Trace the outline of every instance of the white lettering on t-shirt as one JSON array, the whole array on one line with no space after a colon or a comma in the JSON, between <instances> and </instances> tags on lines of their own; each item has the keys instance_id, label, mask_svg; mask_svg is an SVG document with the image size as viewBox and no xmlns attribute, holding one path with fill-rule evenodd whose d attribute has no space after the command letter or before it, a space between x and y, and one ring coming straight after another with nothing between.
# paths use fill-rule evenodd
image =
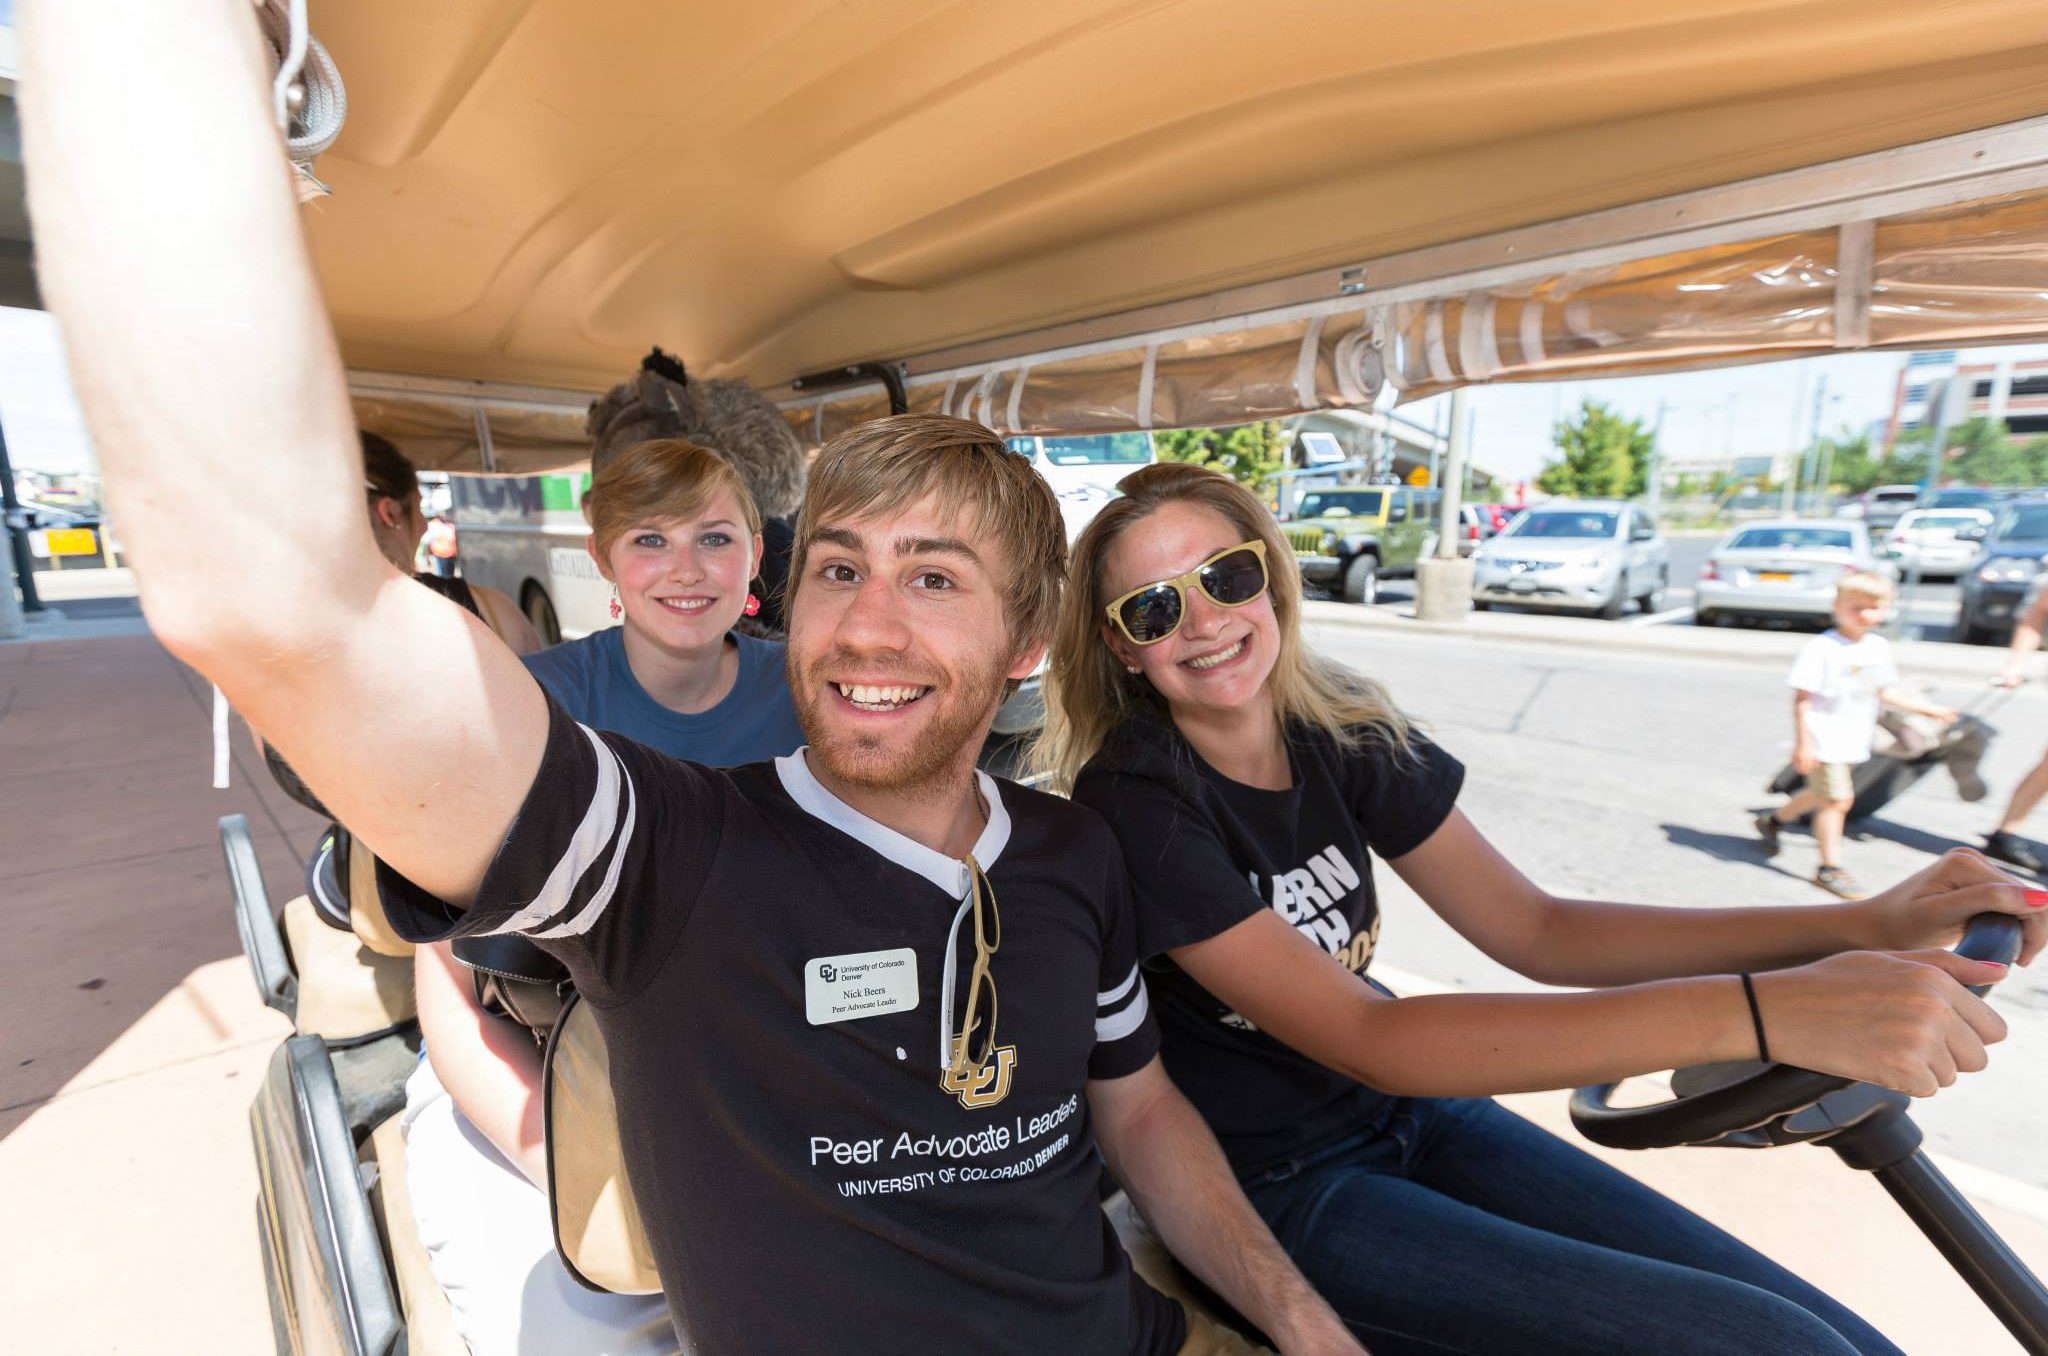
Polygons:
<instances>
[{"instance_id":1,"label":"white lettering on t-shirt","mask_svg":"<svg viewBox=\"0 0 2048 1356\"><path fill-rule=\"evenodd\" d=\"M1246 873L1254 891L1269 896L1272 910L1306 937L1356 973L1365 971L1374 949L1378 927L1377 914L1367 934L1356 936L1344 904L1362 885L1362 874L1334 843L1311 856L1303 867L1275 873L1262 891L1257 872ZM1235 1013L1225 1016L1226 1023L1256 1029Z\"/></svg>"},{"instance_id":2,"label":"white lettering on t-shirt","mask_svg":"<svg viewBox=\"0 0 2048 1356\"><path fill-rule=\"evenodd\" d=\"M1014 1180L1030 1176L1086 1141L1076 1141L1068 1123L1081 1114L1084 1106L1080 1093L1073 1093L1044 1112L1016 1114L1001 1121L990 1121L975 1130L951 1133L899 1130L892 1140L885 1136L842 1139L829 1135L811 1135L809 1141L809 1164L820 1169L888 1163L890 1169L885 1175L845 1177L835 1183L837 1192L846 1197L893 1194L968 1183ZM1020 1150L1028 1151L1024 1157L994 1164L975 1161ZM937 1160L932 1168L921 1167L918 1160Z\"/></svg>"},{"instance_id":3,"label":"white lettering on t-shirt","mask_svg":"<svg viewBox=\"0 0 2048 1356\"><path fill-rule=\"evenodd\" d=\"M1336 846L1332 845L1310 859L1308 866L1325 892L1333 898L1340 898L1358 888L1362 878Z\"/></svg>"},{"instance_id":4,"label":"white lettering on t-shirt","mask_svg":"<svg viewBox=\"0 0 2048 1356\"><path fill-rule=\"evenodd\" d=\"M1272 875L1266 890L1275 913L1333 952L1348 941L1352 932L1341 911L1342 901L1359 887L1362 876L1334 843L1312 856L1304 866ZM1252 872L1247 874L1254 891L1259 891L1258 873Z\"/></svg>"}]
</instances>

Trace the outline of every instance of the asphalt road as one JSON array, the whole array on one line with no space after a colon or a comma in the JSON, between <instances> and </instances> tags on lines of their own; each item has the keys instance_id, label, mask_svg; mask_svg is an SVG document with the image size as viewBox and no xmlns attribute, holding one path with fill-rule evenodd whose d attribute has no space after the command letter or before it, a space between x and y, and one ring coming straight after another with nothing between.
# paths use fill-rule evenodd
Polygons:
<instances>
[{"instance_id":1,"label":"asphalt road","mask_svg":"<svg viewBox=\"0 0 2048 1356\"><path fill-rule=\"evenodd\" d=\"M1776 860L1763 857L1748 821L1771 798L1761 788L1790 752L1789 707L1780 675L1764 667L1726 662L1690 663L1639 654L1478 644L1465 637L1324 628L1311 634L1319 649L1390 684L1397 700L1470 768L1460 804L1511 861L1552 891L1589 897L1703 907L1827 902L1809 880L1817 861L1810 839L1790 835ZM2048 958L2032 972L2016 972L1995 999L2013 1029L1988 1072L1964 1080L1915 1112L1934 1150L2048 1188L2048 1079ZM1997 817L2004 798L2048 743L2048 693L2034 687L2018 693L1992 717L1999 730L1984 765L1992 799L1964 804L1939 769L1878 816L1853 829L1846 864L1868 887L1879 888L1911 873L1954 843L1976 844ZM1438 982L1469 988L1538 988L1487 959L1444 924L1384 867L1377 874L1387 917L1380 955L1387 964ZM1981 694L1962 685L1935 689L1937 698L1959 704Z\"/></svg>"}]
</instances>

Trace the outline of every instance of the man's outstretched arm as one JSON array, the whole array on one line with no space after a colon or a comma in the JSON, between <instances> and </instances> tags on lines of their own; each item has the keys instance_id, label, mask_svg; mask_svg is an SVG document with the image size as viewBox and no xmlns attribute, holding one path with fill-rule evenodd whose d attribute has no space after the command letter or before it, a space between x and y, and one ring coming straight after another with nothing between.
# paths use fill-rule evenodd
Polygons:
<instances>
[{"instance_id":1,"label":"man's outstretched arm","mask_svg":"<svg viewBox=\"0 0 2048 1356\"><path fill-rule=\"evenodd\" d=\"M397 870L454 904L470 900L535 775L547 734L543 695L502 643L460 609L406 580L377 555L363 510L363 484L343 372L302 237L280 135L271 117L269 66L249 0L34 0L21 6L23 132L41 285L64 330L71 366L152 628L171 650L206 674L303 775L334 813Z\"/></svg>"}]
</instances>

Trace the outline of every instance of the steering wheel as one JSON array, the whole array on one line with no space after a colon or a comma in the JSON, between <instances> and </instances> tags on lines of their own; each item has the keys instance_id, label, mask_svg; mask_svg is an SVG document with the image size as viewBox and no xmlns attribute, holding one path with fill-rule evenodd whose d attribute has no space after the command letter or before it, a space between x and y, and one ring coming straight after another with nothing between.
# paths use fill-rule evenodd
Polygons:
<instances>
[{"instance_id":1,"label":"steering wheel","mask_svg":"<svg viewBox=\"0 0 2048 1356\"><path fill-rule=\"evenodd\" d=\"M1569 1110L1576 1129L1594 1143L1618 1149L1645 1149L1719 1142L1802 1111L1830 1094L1855 1085L1855 1080L1783 1064L1750 1061L1677 1071L1672 1079L1674 1099L1644 1107L1617 1107L1611 1104L1616 1082L1583 1087L1574 1092ZM2019 919L1999 912L1972 917L1954 953L1968 958L2011 964L2021 947L2022 929ZM1981 997L1990 986L1972 986L1972 991Z\"/></svg>"}]
</instances>

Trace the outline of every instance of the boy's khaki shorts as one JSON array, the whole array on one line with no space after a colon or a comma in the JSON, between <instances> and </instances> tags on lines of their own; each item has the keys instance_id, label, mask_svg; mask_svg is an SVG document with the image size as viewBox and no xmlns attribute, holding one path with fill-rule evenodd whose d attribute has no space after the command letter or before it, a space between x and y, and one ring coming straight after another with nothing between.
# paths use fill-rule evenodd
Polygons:
<instances>
[{"instance_id":1,"label":"boy's khaki shorts","mask_svg":"<svg viewBox=\"0 0 2048 1356\"><path fill-rule=\"evenodd\" d=\"M1828 802L1852 801L1854 796L1853 775L1857 764L1843 763L1819 763L1809 780L1809 784L1820 798Z\"/></svg>"}]
</instances>

